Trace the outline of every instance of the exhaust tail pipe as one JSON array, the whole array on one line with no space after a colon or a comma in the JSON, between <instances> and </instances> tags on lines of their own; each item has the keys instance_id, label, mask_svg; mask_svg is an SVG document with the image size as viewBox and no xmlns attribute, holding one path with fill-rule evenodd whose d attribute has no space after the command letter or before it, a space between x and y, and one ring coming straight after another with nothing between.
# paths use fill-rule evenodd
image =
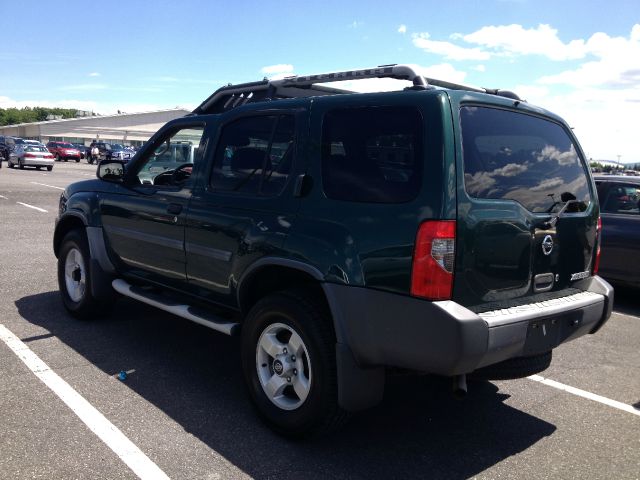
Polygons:
<instances>
[{"instance_id":1,"label":"exhaust tail pipe","mask_svg":"<svg viewBox=\"0 0 640 480\"><path fill-rule=\"evenodd\" d=\"M460 399L464 398L467 394L467 390L466 373L461 375L457 375L453 377L453 394L455 398Z\"/></svg>"}]
</instances>

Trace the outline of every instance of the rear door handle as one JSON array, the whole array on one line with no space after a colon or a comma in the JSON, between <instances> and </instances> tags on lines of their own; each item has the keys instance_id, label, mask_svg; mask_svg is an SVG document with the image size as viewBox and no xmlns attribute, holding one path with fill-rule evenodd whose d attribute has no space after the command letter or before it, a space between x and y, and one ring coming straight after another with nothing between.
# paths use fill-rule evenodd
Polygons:
<instances>
[{"instance_id":1,"label":"rear door handle","mask_svg":"<svg viewBox=\"0 0 640 480\"><path fill-rule=\"evenodd\" d=\"M167 208L167 212L171 214L176 215L180 214L183 208L181 204L174 203L170 203Z\"/></svg>"}]
</instances>

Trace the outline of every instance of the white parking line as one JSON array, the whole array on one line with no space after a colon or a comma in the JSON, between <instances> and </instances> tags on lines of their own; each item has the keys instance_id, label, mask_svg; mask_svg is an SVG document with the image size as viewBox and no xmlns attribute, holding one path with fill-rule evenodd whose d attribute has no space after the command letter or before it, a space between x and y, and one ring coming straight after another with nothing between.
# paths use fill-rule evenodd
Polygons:
<instances>
[{"instance_id":1,"label":"white parking line","mask_svg":"<svg viewBox=\"0 0 640 480\"><path fill-rule=\"evenodd\" d=\"M574 395L582 397L635 415L640 416L640 411L632 406L589 392L563 384L559 382L545 378L539 375L534 375L526 377L532 380L554 388L565 391Z\"/></svg>"},{"instance_id":2,"label":"white parking line","mask_svg":"<svg viewBox=\"0 0 640 480\"><path fill-rule=\"evenodd\" d=\"M617 311L613 311L612 313L619 315L636 319L640 320L640 316L637 316L630 314Z\"/></svg>"},{"instance_id":3,"label":"white parking line","mask_svg":"<svg viewBox=\"0 0 640 480\"><path fill-rule=\"evenodd\" d=\"M62 190L64 190L64 188L62 187L55 186L41 183L35 182L29 182L32 184L49 187L52 188Z\"/></svg>"},{"instance_id":4,"label":"white parking line","mask_svg":"<svg viewBox=\"0 0 640 480\"><path fill-rule=\"evenodd\" d=\"M8 200L8 198L2 195L0 195L0 198L7 200Z\"/></svg>"},{"instance_id":5,"label":"white parking line","mask_svg":"<svg viewBox=\"0 0 640 480\"><path fill-rule=\"evenodd\" d=\"M115 426L110 422L94 407L79 394L66 382L54 372L16 336L4 326L0 324L0 338L40 380L56 394L88 427L95 434L142 480L168 479L170 478Z\"/></svg>"},{"instance_id":6,"label":"white parking line","mask_svg":"<svg viewBox=\"0 0 640 480\"><path fill-rule=\"evenodd\" d=\"M45 213L49 212L48 211L39 207L38 207L21 202L16 202L16 203L35 210Z\"/></svg>"}]
</instances>

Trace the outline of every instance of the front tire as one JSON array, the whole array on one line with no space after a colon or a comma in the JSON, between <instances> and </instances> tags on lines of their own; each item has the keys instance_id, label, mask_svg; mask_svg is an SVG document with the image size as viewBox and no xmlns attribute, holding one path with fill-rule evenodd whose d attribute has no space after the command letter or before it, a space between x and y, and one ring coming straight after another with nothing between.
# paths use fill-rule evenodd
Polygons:
<instances>
[{"instance_id":1,"label":"front tire","mask_svg":"<svg viewBox=\"0 0 640 480\"><path fill-rule=\"evenodd\" d=\"M335 337L330 316L324 307L305 291L286 291L263 298L252 308L243 325L241 353L244 376L251 398L261 417L272 429L285 436L298 438L324 434L337 429L347 420L348 414L338 406Z\"/></svg>"},{"instance_id":2,"label":"front tire","mask_svg":"<svg viewBox=\"0 0 640 480\"><path fill-rule=\"evenodd\" d=\"M67 233L62 242L58 258L58 283L64 306L70 314L77 318L84 320L103 315L108 312L110 304L98 301L92 294L90 269L91 261L88 244L84 231L76 229Z\"/></svg>"}]
</instances>

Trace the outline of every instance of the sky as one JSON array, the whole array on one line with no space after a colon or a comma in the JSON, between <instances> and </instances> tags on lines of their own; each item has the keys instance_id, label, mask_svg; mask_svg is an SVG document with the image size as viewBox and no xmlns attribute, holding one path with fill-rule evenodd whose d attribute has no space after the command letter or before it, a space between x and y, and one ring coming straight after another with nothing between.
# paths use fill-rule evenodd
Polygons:
<instances>
[{"instance_id":1,"label":"sky","mask_svg":"<svg viewBox=\"0 0 640 480\"><path fill-rule=\"evenodd\" d=\"M199 1L195 0L62 1L0 0L2 27L0 39L0 107L51 106L88 110L105 115L119 110L128 113L178 107L193 109L221 85L299 74L303 75L364 68L393 63L410 64L430 77L477 86L513 90L529 102L561 115L573 128L588 158L640 163L640 0L578 1L573 0L393 1L370 0L305 2L288 0ZM374 88L367 83L358 86L362 91ZM387 89L389 80L379 82Z\"/></svg>"}]
</instances>

